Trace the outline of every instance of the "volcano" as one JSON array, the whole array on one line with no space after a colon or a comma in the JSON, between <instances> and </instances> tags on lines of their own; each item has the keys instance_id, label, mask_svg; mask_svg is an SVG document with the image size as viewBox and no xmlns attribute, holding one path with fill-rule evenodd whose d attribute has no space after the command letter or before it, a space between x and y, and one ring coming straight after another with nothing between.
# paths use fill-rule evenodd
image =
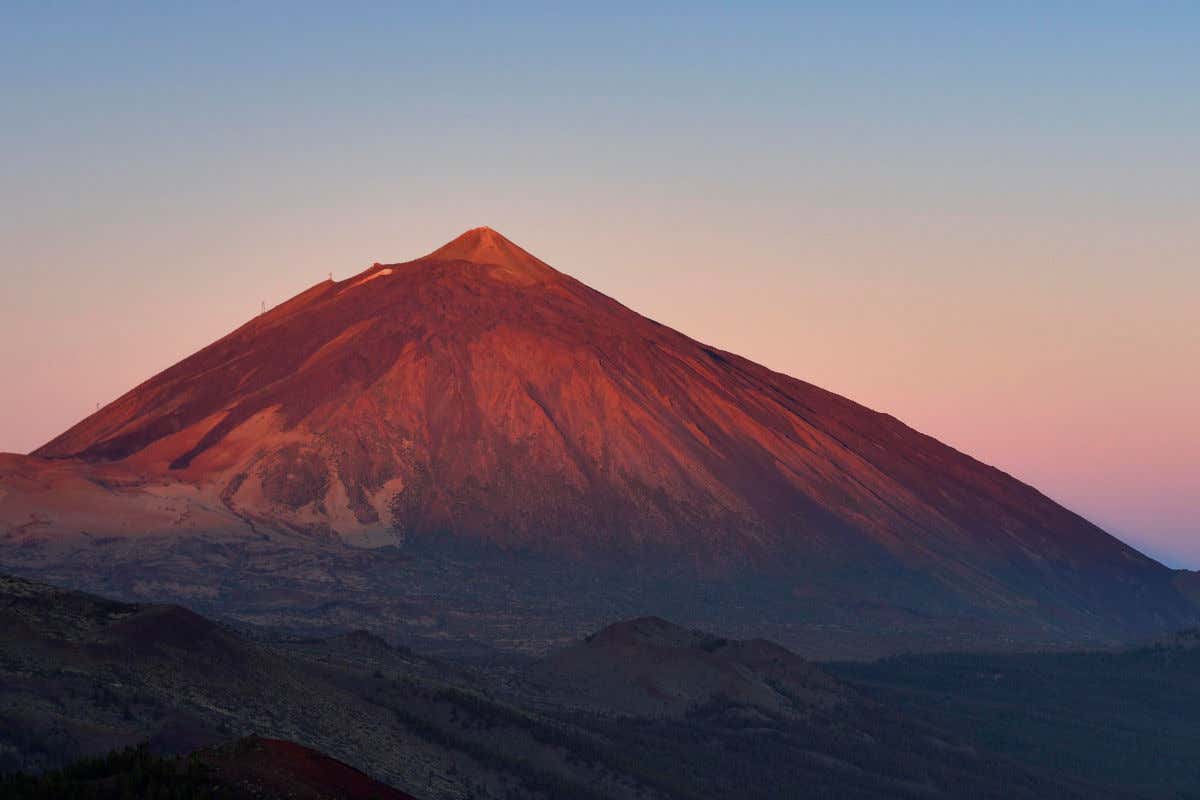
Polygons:
<instances>
[{"instance_id":1,"label":"volcano","mask_svg":"<svg viewBox=\"0 0 1200 800\"><path fill-rule=\"evenodd\" d=\"M757 619L810 630L969 631L983 641L1129 638L1190 623L1197 611L1173 586L1173 573L1025 484L887 416L664 327L547 265L490 228L476 228L417 261L374 265L348 280L320 282L133 389L31 454L0 459L0 517L10 569L72 571L98 589L165 596L182 589L229 603L246 589L230 573L236 558L209 550L188 580L134 571L117 581L111 571L150 552L195 553L184 541L273 542L300 552L329 552L356 565L322 579L341 585L336 602L347 602L347 574L414 585L432 574L412 566L420 553L471 551L478 571L522 563L503 591L464 587L443 583L418 593L441 602L470 593L473 608L512 607L523 580L546 574L581 595L632 597L630 611L701 620L697 597L722 614L745 610L733 628ZM632 575L644 579L634 596L611 588ZM555 588L548 606L570 604ZM260 584L279 563L255 573Z\"/></svg>"}]
</instances>

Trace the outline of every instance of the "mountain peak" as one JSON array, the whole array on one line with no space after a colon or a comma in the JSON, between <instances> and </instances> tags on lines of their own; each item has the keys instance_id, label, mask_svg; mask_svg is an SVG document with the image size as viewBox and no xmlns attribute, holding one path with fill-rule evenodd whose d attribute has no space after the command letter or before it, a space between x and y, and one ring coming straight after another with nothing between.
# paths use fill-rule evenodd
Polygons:
<instances>
[{"instance_id":1,"label":"mountain peak","mask_svg":"<svg viewBox=\"0 0 1200 800\"><path fill-rule=\"evenodd\" d=\"M36 451L37 460L10 467L0 458L0 537L68 537L128 536L133 529L166 541L190 531L243 531L249 519L287 535L341 536L346 543L414 548L475 548L512 554L533 593L563 586L560 564L584 563L606 577L592 582L596 609L625 592L659 596L665 608L707 608L711 597L748 598L728 619L812 620L822 626L854 620L824 652L861 653L861 631L912 650L913 637L982 642L989 631L1032 642L1133 637L1196 623L1194 605L1176 589L1174 574L1016 480L885 416L813 386L704 345L640 315L548 266L492 229L477 227L423 258L371 268L348 285L318 285L145 382ZM609 635L634 641L691 641L696 637L659 620L642 620ZM23 546L0 547L0 561L27 557ZM812 628L803 641L824 641L826 628ZM735 580L727 595L708 580ZM159 486L170 503L146 498Z\"/></svg>"},{"instance_id":2,"label":"mountain peak","mask_svg":"<svg viewBox=\"0 0 1200 800\"><path fill-rule=\"evenodd\" d=\"M484 265L499 266L530 277L552 273L552 268L490 227L483 226L471 229L426 256L423 260L461 261Z\"/></svg>"}]
</instances>

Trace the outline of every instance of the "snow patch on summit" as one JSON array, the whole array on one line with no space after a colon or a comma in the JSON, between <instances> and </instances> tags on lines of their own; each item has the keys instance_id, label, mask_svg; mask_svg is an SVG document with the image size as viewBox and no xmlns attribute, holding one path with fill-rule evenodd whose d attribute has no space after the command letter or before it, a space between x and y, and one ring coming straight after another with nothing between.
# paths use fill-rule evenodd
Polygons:
<instances>
[{"instance_id":1,"label":"snow patch on summit","mask_svg":"<svg viewBox=\"0 0 1200 800\"><path fill-rule=\"evenodd\" d=\"M360 279L342 291L354 288L381 277L389 276L393 274L393 269L389 267L370 274Z\"/></svg>"}]
</instances>

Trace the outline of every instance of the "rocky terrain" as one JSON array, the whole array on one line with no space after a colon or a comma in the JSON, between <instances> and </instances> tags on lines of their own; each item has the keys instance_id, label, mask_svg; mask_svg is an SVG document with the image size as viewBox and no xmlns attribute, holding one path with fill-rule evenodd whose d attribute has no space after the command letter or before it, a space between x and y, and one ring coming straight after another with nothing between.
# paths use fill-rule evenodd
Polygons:
<instances>
[{"instance_id":1,"label":"rocky terrain","mask_svg":"<svg viewBox=\"0 0 1200 800\"><path fill-rule=\"evenodd\" d=\"M131 605L6 577L0 584L0 772L50 770L143 741L157 754L199 752L211 778L300 788L311 779L334 780L350 768L419 798L648 798L939 797L1094 797L1097 787L1079 778L1028 767L870 697L853 685L769 642L724 640L655 619L639 619L611 626L549 658L525 664L468 665L429 659L362 632L326 639L296 638L265 630L235 632L179 607ZM294 743L221 744L252 735ZM299 746L313 749L349 766L330 765Z\"/></svg>"}]
</instances>

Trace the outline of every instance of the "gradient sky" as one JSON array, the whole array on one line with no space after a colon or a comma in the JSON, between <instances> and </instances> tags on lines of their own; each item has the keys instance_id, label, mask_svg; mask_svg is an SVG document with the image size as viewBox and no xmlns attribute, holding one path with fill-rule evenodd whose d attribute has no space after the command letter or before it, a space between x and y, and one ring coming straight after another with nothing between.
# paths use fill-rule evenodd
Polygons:
<instances>
[{"instance_id":1,"label":"gradient sky","mask_svg":"<svg viewBox=\"0 0 1200 800\"><path fill-rule=\"evenodd\" d=\"M6 3L0 15L0 264L0 450L27 451L147 377L313 282L424 254L467 228L489 224L559 268L667 325L877 408L1015 475L1169 564L1200 568L1200 103L1200 5L1180 3L961 3L702 4L599 6L604 14L530 5L182 4Z\"/></svg>"}]
</instances>

